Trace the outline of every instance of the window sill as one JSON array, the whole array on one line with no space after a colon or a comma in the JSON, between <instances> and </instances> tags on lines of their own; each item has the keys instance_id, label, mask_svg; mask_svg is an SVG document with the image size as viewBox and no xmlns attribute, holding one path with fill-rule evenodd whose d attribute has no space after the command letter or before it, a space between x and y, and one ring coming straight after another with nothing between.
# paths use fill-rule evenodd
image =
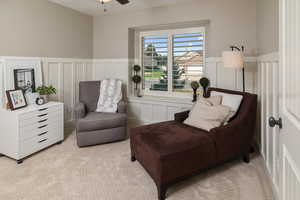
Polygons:
<instances>
[{"instance_id":1,"label":"window sill","mask_svg":"<svg viewBox=\"0 0 300 200\"><path fill-rule=\"evenodd\" d=\"M154 102L161 103L167 103L180 104L193 105L192 98L184 97L170 97L156 96L144 95L146 96L139 97L133 96L129 96L128 98L128 102L139 102L156 103Z\"/></svg>"}]
</instances>

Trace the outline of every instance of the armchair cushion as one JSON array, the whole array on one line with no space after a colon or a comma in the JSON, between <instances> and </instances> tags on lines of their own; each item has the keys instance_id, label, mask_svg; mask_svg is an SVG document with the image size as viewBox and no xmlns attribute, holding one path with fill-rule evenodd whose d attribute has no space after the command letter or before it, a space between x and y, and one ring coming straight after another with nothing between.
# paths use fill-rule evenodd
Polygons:
<instances>
[{"instance_id":1,"label":"armchair cushion","mask_svg":"<svg viewBox=\"0 0 300 200\"><path fill-rule=\"evenodd\" d=\"M82 103L77 103L75 106L75 119L77 119L84 118L86 114L86 109L84 104Z\"/></svg>"},{"instance_id":2,"label":"armchair cushion","mask_svg":"<svg viewBox=\"0 0 300 200\"><path fill-rule=\"evenodd\" d=\"M126 123L127 119L126 114L120 113L105 113L91 112L87 114L85 118L82 118L77 121L77 131L81 132L82 131L91 131L109 129L124 126L126 126Z\"/></svg>"}]
</instances>

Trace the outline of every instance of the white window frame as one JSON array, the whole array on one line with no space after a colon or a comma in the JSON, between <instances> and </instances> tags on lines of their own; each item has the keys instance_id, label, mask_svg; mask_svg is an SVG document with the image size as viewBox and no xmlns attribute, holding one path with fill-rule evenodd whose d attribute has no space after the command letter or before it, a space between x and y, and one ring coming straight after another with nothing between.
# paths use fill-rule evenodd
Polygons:
<instances>
[{"instance_id":1,"label":"white window frame","mask_svg":"<svg viewBox=\"0 0 300 200\"><path fill-rule=\"evenodd\" d=\"M191 93L175 92L173 92L173 59L169 59L174 57L173 56L173 35L182 34L187 34L192 33L203 32L204 33L203 40L203 71L205 74L206 60L206 31L205 27L197 27L195 28L191 28L173 29L165 30L140 32L139 37L139 62L140 66L144 66L143 65L143 37L149 36L164 35L168 35L168 45L169 49L168 54L168 64L167 68L168 74L168 91L154 91L144 88L143 89L143 94L149 96L154 96L175 97L180 97L184 98L191 97ZM144 82L144 68L142 67L142 76Z\"/></svg>"}]
</instances>

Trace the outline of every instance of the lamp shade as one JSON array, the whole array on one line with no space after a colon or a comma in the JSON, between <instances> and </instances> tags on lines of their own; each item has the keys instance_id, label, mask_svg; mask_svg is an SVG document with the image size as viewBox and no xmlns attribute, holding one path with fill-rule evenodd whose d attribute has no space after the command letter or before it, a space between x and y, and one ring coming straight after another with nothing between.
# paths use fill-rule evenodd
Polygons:
<instances>
[{"instance_id":1,"label":"lamp shade","mask_svg":"<svg viewBox=\"0 0 300 200\"><path fill-rule=\"evenodd\" d=\"M224 67L229 68L243 68L244 64L244 58L242 53L238 51L224 51L222 55Z\"/></svg>"}]
</instances>

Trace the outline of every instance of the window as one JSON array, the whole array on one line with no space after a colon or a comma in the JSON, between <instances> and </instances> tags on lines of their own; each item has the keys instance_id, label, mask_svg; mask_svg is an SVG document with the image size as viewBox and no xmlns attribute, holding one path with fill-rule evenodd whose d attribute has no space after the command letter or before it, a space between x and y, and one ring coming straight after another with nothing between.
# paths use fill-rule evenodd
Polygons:
<instances>
[{"instance_id":1,"label":"window","mask_svg":"<svg viewBox=\"0 0 300 200\"><path fill-rule=\"evenodd\" d=\"M156 31L142 32L141 35L141 63L143 70L143 82L144 92L147 94L157 94L157 93L170 95L170 93L175 94L184 94L192 92L190 85L191 81L198 81L203 75L205 52L205 30L203 26L202 28L169 30L163 31Z\"/></svg>"},{"instance_id":2,"label":"window","mask_svg":"<svg viewBox=\"0 0 300 200\"><path fill-rule=\"evenodd\" d=\"M161 35L157 36L147 36L143 37L143 65L142 63L144 75L144 87L151 90L166 91L168 90L168 50L169 52L168 43L168 35Z\"/></svg>"}]
</instances>

